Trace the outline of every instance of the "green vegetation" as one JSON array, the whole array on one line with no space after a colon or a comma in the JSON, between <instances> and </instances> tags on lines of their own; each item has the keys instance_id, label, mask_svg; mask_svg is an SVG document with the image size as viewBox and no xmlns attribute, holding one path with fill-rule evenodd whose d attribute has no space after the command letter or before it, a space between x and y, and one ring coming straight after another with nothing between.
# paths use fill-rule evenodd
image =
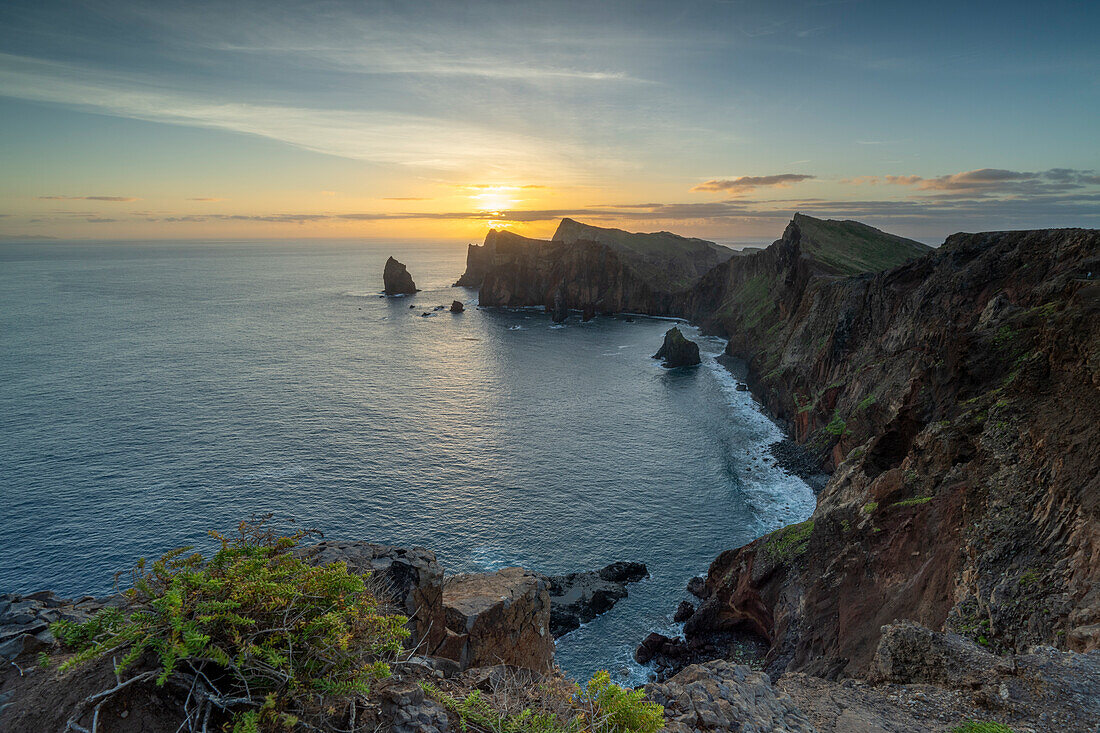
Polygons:
<instances>
[{"instance_id":1,"label":"green vegetation","mask_svg":"<svg viewBox=\"0 0 1100 733\"><path fill-rule=\"evenodd\" d=\"M758 275L745 280L731 293L729 301L722 310L727 314L732 315L734 305L740 313L743 328L750 329L756 327L764 318L773 314L778 310L771 292L771 282L766 276Z\"/></svg>"},{"instance_id":2,"label":"green vegetation","mask_svg":"<svg viewBox=\"0 0 1100 733\"><path fill-rule=\"evenodd\" d=\"M858 403L857 408L859 410L866 410L877 402L877 397L873 394L866 397Z\"/></svg>"},{"instance_id":3,"label":"green vegetation","mask_svg":"<svg viewBox=\"0 0 1100 733\"><path fill-rule=\"evenodd\" d=\"M794 221L801 231L800 248L835 274L846 275L886 270L929 252L930 248L918 242L893 235L855 221L822 220L796 213Z\"/></svg>"},{"instance_id":4,"label":"green vegetation","mask_svg":"<svg viewBox=\"0 0 1100 733\"><path fill-rule=\"evenodd\" d=\"M922 505L932 501L933 497L927 496L917 497L896 502L890 505L893 507L908 507Z\"/></svg>"},{"instance_id":5,"label":"green vegetation","mask_svg":"<svg viewBox=\"0 0 1100 733\"><path fill-rule=\"evenodd\" d=\"M1001 723L993 722L968 721L952 729L950 733L1014 733L1013 729Z\"/></svg>"},{"instance_id":6,"label":"green vegetation","mask_svg":"<svg viewBox=\"0 0 1100 733\"><path fill-rule=\"evenodd\" d=\"M1005 345L1013 341L1016 336L1016 333L1009 325L1005 324L1000 327L994 337L993 340L996 345L1001 346Z\"/></svg>"},{"instance_id":7,"label":"green vegetation","mask_svg":"<svg viewBox=\"0 0 1100 733\"><path fill-rule=\"evenodd\" d=\"M1038 572L1034 570L1028 570L1022 574L1019 580L1019 584L1021 587L1028 588L1039 584L1040 580L1040 576Z\"/></svg>"},{"instance_id":8,"label":"green vegetation","mask_svg":"<svg viewBox=\"0 0 1100 733\"><path fill-rule=\"evenodd\" d=\"M788 526L771 534L764 546L764 552L769 559L776 562L786 561L803 554L808 549L809 541L814 529L814 523L812 519L801 523Z\"/></svg>"},{"instance_id":9,"label":"green vegetation","mask_svg":"<svg viewBox=\"0 0 1100 733\"><path fill-rule=\"evenodd\" d=\"M851 432L847 427L845 421L840 415L838 411L834 411L833 419L824 428L826 432L835 437L840 437Z\"/></svg>"},{"instance_id":10,"label":"green vegetation","mask_svg":"<svg viewBox=\"0 0 1100 733\"><path fill-rule=\"evenodd\" d=\"M342 562L315 568L290 552L308 531L282 537L264 528L267 517L255 522L242 522L234 539L211 533L222 546L209 560L185 547L166 554L148 568L143 558L136 566L127 596L132 605L125 612L107 608L82 625L61 620L50 627L56 638L77 652L61 669L103 657L117 658L116 673L137 672L126 683L147 680L178 687L188 694L188 719L203 720L224 710L234 733L290 728L307 719L322 727L341 719L354 705L355 696L367 694L373 682L389 675L388 661L396 657L407 634L404 616L383 614L364 577L350 572ZM78 706L73 723L88 711Z\"/></svg>"},{"instance_id":11,"label":"green vegetation","mask_svg":"<svg viewBox=\"0 0 1100 733\"><path fill-rule=\"evenodd\" d=\"M538 684L533 690L518 679L499 679L488 694L477 690L461 698L451 696L430 683L423 684L424 691L459 717L461 729L487 733L656 733L665 726L663 706L646 700L642 690L626 690L611 682L608 672L600 671L583 687L562 682Z\"/></svg>"},{"instance_id":12,"label":"green vegetation","mask_svg":"<svg viewBox=\"0 0 1100 733\"><path fill-rule=\"evenodd\" d=\"M871 501L864 504L861 508L861 513L868 515L873 514L878 508L878 502Z\"/></svg>"}]
</instances>

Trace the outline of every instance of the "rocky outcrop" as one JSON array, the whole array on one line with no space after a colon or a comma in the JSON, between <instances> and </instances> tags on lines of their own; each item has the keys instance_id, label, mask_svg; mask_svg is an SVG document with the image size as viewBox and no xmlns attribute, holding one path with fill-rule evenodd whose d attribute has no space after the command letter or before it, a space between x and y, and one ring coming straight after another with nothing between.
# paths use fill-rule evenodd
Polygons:
<instances>
[{"instance_id":1,"label":"rocky outcrop","mask_svg":"<svg viewBox=\"0 0 1100 733\"><path fill-rule=\"evenodd\" d=\"M299 547L295 552L301 559L316 565L325 565L335 562L344 562L350 571L369 576L377 595L392 602L392 611L409 617L408 627L411 633L406 644L412 648L436 649L444 640L446 624L443 601L443 572L433 552L422 548L405 548L359 541L322 541L315 544Z\"/></svg>"},{"instance_id":2,"label":"rocky outcrop","mask_svg":"<svg viewBox=\"0 0 1100 733\"><path fill-rule=\"evenodd\" d=\"M580 310L588 319L598 313L637 312L657 315L666 314L672 306L673 294L691 286L706 272L735 253L714 243L681 237L667 233L636 234L584 225L565 218L551 241L529 239L506 231L490 231L481 247L470 246L466 272L456 284L480 287L478 304L486 306L544 306L559 317L570 309Z\"/></svg>"},{"instance_id":3,"label":"rocky outcrop","mask_svg":"<svg viewBox=\"0 0 1100 733\"><path fill-rule=\"evenodd\" d=\"M445 638L434 653L458 662L461 668L507 664L544 672L553 666L554 645L550 630L550 599L545 578L520 568L507 568L494 573L457 575L448 579L445 585L443 599L446 621Z\"/></svg>"},{"instance_id":4,"label":"rocky outcrop","mask_svg":"<svg viewBox=\"0 0 1100 733\"><path fill-rule=\"evenodd\" d=\"M385 295L394 295L414 294L418 291L412 278L405 265L390 256L386 261L383 275Z\"/></svg>"},{"instance_id":5,"label":"rocky outcrop","mask_svg":"<svg viewBox=\"0 0 1100 733\"><path fill-rule=\"evenodd\" d=\"M450 312L455 313L461 313L465 311L464 304L460 301L454 300L450 307Z\"/></svg>"},{"instance_id":6,"label":"rocky outcrop","mask_svg":"<svg viewBox=\"0 0 1100 733\"><path fill-rule=\"evenodd\" d=\"M643 579L649 575L644 563L628 562L617 562L595 571L580 572L547 577L551 607L550 618L550 630L553 637L557 638L604 613L628 595L626 585Z\"/></svg>"},{"instance_id":7,"label":"rocky outcrop","mask_svg":"<svg viewBox=\"0 0 1100 733\"><path fill-rule=\"evenodd\" d=\"M768 669L774 675L794 669L829 677L869 674L884 625L901 618L955 631L995 651L1019 653L1038 643L1079 651L1100 647L1100 481L1091 447L1100 444L1100 284L1086 277L1100 262L1100 231L1056 230L954 235L935 251L880 273L838 277L805 252L806 221L796 218L778 243L708 274L685 307L712 314L708 325L730 336L728 352L748 361L752 393L792 429L792 437L833 471L812 518L717 557L708 571L704 601L684 631L700 635L726 629L749 629L769 640Z\"/></svg>"},{"instance_id":8,"label":"rocky outcrop","mask_svg":"<svg viewBox=\"0 0 1100 733\"><path fill-rule=\"evenodd\" d=\"M106 606L123 606L122 598L112 597L97 599L89 595L78 599L64 599L47 590L25 595L11 594L0 595L0 663L6 663L25 655L29 655L51 648L55 640L49 629L51 623L63 620L81 624Z\"/></svg>"},{"instance_id":9,"label":"rocky outcrop","mask_svg":"<svg viewBox=\"0 0 1100 733\"><path fill-rule=\"evenodd\" d=\"M664 706L668 732L673 733L693 733L697 731L740 731L744 733L816 733L816 729L789 696L775 689L766 675L722 660L717 660L700 665L692 665L666 682L648 684L645 688L647 697Z\"/></svg>"},{"instance_id":10,"label":"rocky outcrop","mask_svg":"<svg viewBox=\"0 0 1100 733\"><path fill-rule=\"evenodd\" d=\"M653 359L662 359L664 368L673 368L696 365L701 363L699 349L696 343L685 338L680 330L674 327L666 332L662 346L654 355Z\"/></svg>"}]
</instances>

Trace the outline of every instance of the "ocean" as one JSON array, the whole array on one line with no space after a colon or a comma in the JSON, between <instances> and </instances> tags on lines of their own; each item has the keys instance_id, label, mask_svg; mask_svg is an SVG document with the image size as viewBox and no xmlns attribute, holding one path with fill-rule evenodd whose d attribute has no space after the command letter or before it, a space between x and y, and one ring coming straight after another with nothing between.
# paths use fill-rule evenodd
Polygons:
<instances>
[{"instance_id":1,"label":"ocean","mask_svg":"<svg viewBox=\"0 0 1100 733\"><path fill-rule=\"evenodd\" d=\"M322 531L329 538L424 546L436 552L447 574L519 565L549 574L595 569L616 560L643 561L652 573L610 612L559 640L557 658L564 670L580 679L607 668L621 681L643 682L647 672L632 661L632 651L650 630L676 632L670 618L690 576L704 573L715 555L811 514L815 497L804 482L773 465L766 447L784 437L716 358L725 344L684 326L705 354L701 367L666 371L652 358L671 322L664 319L608 317L556 326L539 310L477 309L476 291L450 287L464 269L465 245L280 240L276 242L2 243L0 258L0 592L27 592L47 588L69 596L110 592L115 573L181 544L208 547L207 530L232 530L241 519L267 512ZM382 265L390 254L405 263L422 291L407 298L380 298ZM468 305L464 314L432 310L455 299Z\"/></svg>"}]
</instances>

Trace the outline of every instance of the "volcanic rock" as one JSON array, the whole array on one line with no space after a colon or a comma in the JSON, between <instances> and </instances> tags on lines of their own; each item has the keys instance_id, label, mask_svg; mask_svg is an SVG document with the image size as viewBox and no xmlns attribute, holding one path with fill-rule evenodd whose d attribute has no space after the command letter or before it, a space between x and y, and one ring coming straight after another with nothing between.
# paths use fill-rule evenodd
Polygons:
<instances>
[{"instance_id":1,"label":"volcanic rock","mask_svg":"<svg viewBox=\"0 0 1100 733\"><path fill-rule=\"evenodd\" d=\"M663 367L672 368L696 365L701 362L698 344L685 338L678 328L674 327L666 332L663 345L652 358L663 359Z\"/></svg>"},{"instance_id":2,"label":"volcanic rock","mask_svg":"<svg viewBox=\"0 0 1100 733\"><path fill-rule=\"evenodd\" d=\"M551 605L545 578L521 568L507 568L493 573L456 575L446 581L443 596L446 621L445 638L434 653L456 661L462 669L499 664L508 664L540 671L550 670L553 666L554 644L549 628Z\"/></svg>"},{"instance_id":3,"label":"volcanic rock","mask_svg":"<svg viewBox=\"0 0 1100 733\"><path fill-rule=\"evenodd\" d=\"M418 292L414 282L405 265L390 256L386 262L383 275L384 283L384 291L386 295L392 295L413 294Z\"/></svg>"},{"instance_id":4,"label":"volcanic rock","mask_svg":"<svg viewBox=\"0 0 1100 733\"><path fill-rule=\"evenodd\" d=\"M460 313L464 312L464 304L460 301L454 300L450 307L450 312L455 313Z\"/></svg>"},{"instance_id":5,"label":"volcanic rock","mask_svg":"<svg viewBox=\"0 0 1100 733\"><path fill-rule=\"evenodd\" d=\"M620 600L628 596L626 584L646 578L648 573L645 564L629 562L617 562L597 571L580 572L548 577L551 606L550 629L553 636L557 638L592 620L597 616L609 610Z\"/></svg>"}]
</instances>

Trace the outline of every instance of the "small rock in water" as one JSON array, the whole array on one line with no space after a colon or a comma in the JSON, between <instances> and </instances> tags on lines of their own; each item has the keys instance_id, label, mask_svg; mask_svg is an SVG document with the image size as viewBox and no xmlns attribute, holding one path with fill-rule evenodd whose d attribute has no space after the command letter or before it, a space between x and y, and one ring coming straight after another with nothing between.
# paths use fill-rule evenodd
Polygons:
<instances>
[{"instance_id":1,"label":"small rock in water","mask_svg":"<svg viewBox=\"0 0 1100 733\"><path fill-rule=\"evenodd\" d=\"M689 580L687 587L687 591L696 597L703 598L706 594L706 583L705 579L699 576L695 576Z\"/></svg>"},{"instance_id":2,"label":"small rock in water","mask_svg":"<svg viewBox=\"0 0 1100 733\"><path fill-rule=\"evenodd\" d=\"M407 307L409 307L409 309L414 309L415 307L416 306L411 304Z\"/></svg>"},{"instance_id":3,"label":"small rock in water","mask_svg":"<svg viewBox=\"0 0 1100 733\"><path fill-rule=\"evenodd\" d=\"M749 389L747 385L743 383L738 383L736 387L737 392L738 391L748 391Z\"/></svg>"},{"instance_id":4,"label":"small rock in water","mask_svg":"<svg viewBox=\"0 0 1100 733\"><path fill-rule=\"evenodd\" d=\"M680 603L675 612L672 620L677 623L683 622L690 618L694 613L695 609L692 603L685 600Z\"/></svg>"},{"instance_id":5,"label":"small rock in water","mask_svg":"<svg viewBox=\"0 0 1100 733\"><path fill-rule=\"evenodd\" d=\"M454 299L450 307L450 312L455 313L460 313L464 312L464 306L462 302Z\"/></svg>"},{"instance_id":6,"label":"small rock in water","mask_svg":"<svg viewBox=\"0 0 1100 733\"><path fill-rule=\"evenodd\" d=\"M447 306L441 305L439 305L433 308L434 311L438 311L442 310Z\"/></svg>"},{"instance_id":7,"label":"small rock in water","mask_svg":"<svg viewBox=\"0 0 1100 733\"><path fill-rule=\"evenodd\" d=\"M658 359L663 359L663 367L672 368L697 365L701 362L698 345L694 342L686 339L678 328L674 327L666 332L663 344L653 358Z\"/></svg>"}]
</instances>

